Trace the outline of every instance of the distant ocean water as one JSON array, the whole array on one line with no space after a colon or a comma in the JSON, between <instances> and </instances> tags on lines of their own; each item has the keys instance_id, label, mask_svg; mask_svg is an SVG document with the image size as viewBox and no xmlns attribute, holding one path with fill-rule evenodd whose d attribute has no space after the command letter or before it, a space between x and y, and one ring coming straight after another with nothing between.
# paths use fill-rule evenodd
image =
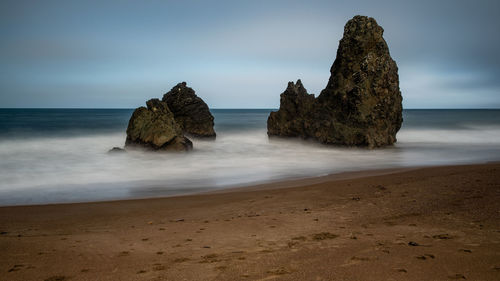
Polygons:
<instances>
[{"instance_id":1,"label":"distant ocean water","mask_svg":"<svg viewBox=\"0 0 500 281\"><path fill-rule=\"evenodd\" d=\"M311 177L347 171L427 165L478 163L500 160L500 110L404 110L404 124L397 136L398 143L391 147L373 150L327 146L305 141L293 140L267 139L266 122L270 109L228 109L212 110L218 139L211 141L193 140L194 151L183 154L145 153L135 151L123 154L107 154L108 150L115 146L124 146L125 132L132 109L0 109L0 205L39 204L51 203L92 201L163 196L204 191L227 187L240 186L289 178Z\"/></svg>"}]
</instances>

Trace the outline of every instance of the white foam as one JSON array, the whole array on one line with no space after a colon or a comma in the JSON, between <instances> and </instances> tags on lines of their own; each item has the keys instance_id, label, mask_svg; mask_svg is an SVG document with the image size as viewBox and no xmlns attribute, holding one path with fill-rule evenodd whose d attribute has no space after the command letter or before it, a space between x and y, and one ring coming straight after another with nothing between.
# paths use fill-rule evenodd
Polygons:
<instances>
[{"instance_id":1,"label":"white foam","mask_svg":"<svg viewBox=\"0 0 500 281\"><path fill-rule=\"evenodd\" d=\"M123 144L125 134L111 134L91 136L44 138L0 141L0 205L117 199L132 197L145 197L212 189L292 177L318 176L323 174L355 170L424 165L480 162L500 159L500 127L489 127L454 130L402 130L398 135L398 142L394 147L374 150L332 147L300 141L268 139L264 129L241 132L220 133L215 141L194 141L195 150L190 153L180 154L148 153L133 151L123 154L107 154L110 148Z\"/></svg>"},{"instance_id":2,"label":"white foam","mask_svg":"<svg viewBox=\"0 0 500 281\"><path fill-rule=\"evenodd\" d=\"M487 144L500 144L500 126L481 126L465 125L460 129L404 129L399 132L397 136L399 142L410 143L422 143L433 144L437 143L453 145L454 144L474 144L478 145Z\"/></svg>"}]
</instances>

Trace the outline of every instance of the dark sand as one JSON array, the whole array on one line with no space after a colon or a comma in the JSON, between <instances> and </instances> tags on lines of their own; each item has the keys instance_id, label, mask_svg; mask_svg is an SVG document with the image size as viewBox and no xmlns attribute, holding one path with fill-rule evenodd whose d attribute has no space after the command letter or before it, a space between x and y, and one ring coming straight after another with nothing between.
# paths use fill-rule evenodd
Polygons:
<instances>
[{"instance_id":1,"label":"dark sand","mask_svg":"<svg viewBox=\"0 0 500 281\"><path fill-rule=\"evenodd\" d=\"M154 199L93 203L11 207L0 207L0 280L275 280L500 280L500 163L477 165L424 168L364 173L354 173L315 179L273 184L210 194Z\"/></svg>"}]
</instances>

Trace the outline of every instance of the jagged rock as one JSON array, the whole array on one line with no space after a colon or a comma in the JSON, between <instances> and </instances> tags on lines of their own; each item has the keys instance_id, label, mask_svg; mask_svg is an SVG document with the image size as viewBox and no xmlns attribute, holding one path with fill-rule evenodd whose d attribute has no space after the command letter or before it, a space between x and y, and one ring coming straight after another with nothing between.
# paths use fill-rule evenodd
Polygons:
<instances>
[{"instance_id":1,"label":"jagged rock","mask_svg":"<svg viewBox=\"0 0 500 281\"><path fill-rule=\"evenodd\" d=\"M302 135L305 131L305 121L308 117L309 113L314 109L315 101L314 95L308 94L306 90L303 86L301 80L299 79L296 84L289 82L286 90L280 96L280 110L276 112L271 112L268 121L268 134L282 136L293 137Z\"/></svg>"},{"instance_id":2,"label":"jagged rock","mask_svg":"<svg viewBox=\"0 0 500 281\"><path fill-rule=\"evenodd\" d=\"M175 120L185 134L196 137L204 137L213 138L217 135L214 130L214 118L210 112L206 103L196 95L194 90L186 85L186 81L178 84L163 96L162 101L167 103L174 116Z\"/></svg>"},{"instance_id":3,"label":"jagged rock","mask_svg":"<svg viewBox=\"0 0 500 281\"><path fill-rule=\"evenodd\" d=\"M127 130L126 147L142 147L154 150L185 151L192 149L192 142L183 135L181 127L175 122L173 114L168 107L167 103L163 102L158 99L152 99L146 102L147 107L140 107L135 110L130 119Z\"/></svg>"},{"instance_id":4,"label":"jagged rock","mask_svg":"<svg viewBox=\"0 0 500 281\"><path fill-rule=\"evenodd\" d=\"M293 136L315 139L322 143L355 146L366 146L370 148L393 144L396 140L396 134L402 125L402 98L399 88L398 66L390 56L388 47L382 36L383 30L372 17L356 16L345 24L343 37L340 41L337 56L330 70L331 76L326 87L316 99L312 100L303 87L289 83L287 90L281 95L281 102L279 111L271 113L268 119L268 135L287 136ZM289 90L292 86L301 90Z\"/></svg>"}]
</instances>

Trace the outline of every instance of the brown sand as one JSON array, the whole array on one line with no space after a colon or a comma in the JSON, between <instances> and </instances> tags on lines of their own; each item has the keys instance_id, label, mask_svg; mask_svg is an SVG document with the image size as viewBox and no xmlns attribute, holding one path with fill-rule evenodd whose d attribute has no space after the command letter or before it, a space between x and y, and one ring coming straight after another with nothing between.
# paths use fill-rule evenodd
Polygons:
<instances>
[{"instance_id":1,"label":"brown sand","mask_svg":"<svg viewBox=\"0 0 500 281\"><path fill-rule=\"evenodd\" d=\"M380 173L378 175L358 173L320 179L273 184L228 192L167 198L96 203L12 207L0 208L0 280L287 280L500 280L500 164L424 168Z\"/></svg>"}]
</instances>

